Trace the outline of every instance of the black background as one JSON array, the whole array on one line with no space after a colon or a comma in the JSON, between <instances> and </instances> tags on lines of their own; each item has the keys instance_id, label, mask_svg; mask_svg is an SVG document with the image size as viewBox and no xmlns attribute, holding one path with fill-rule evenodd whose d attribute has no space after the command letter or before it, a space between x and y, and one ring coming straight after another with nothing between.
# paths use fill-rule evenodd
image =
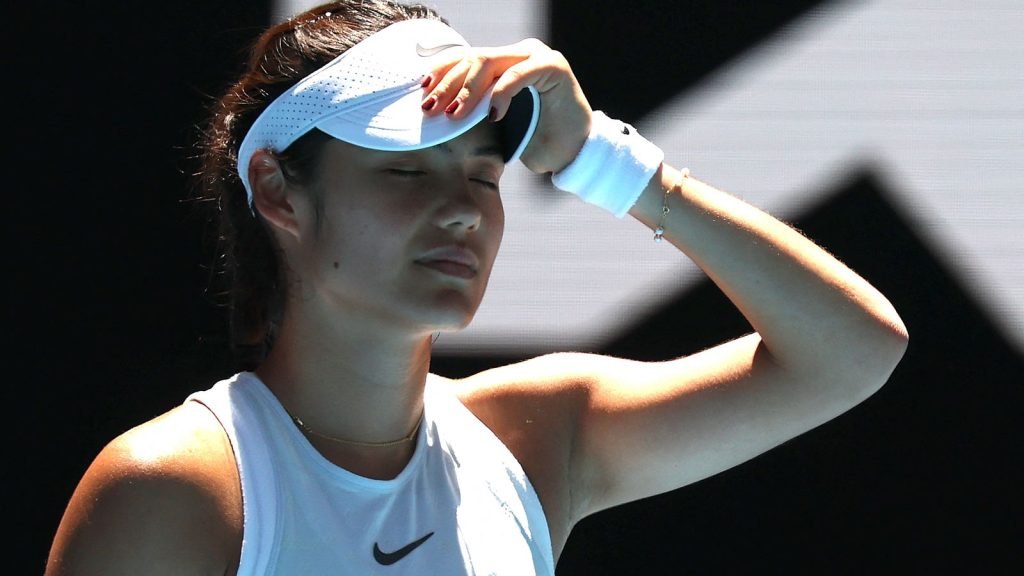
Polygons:
<instances>
[{"instance_id":1,"label":"black background","mask_svg":"<svg viewBox=\"0 0 1024 576\"><path fill-rule=\"evenodd\" d=\"M234 369L225 351L221 313L204 292L213 255L202 239L206 228L188 201L195 127L209 101L239 69L245 47L270 18L264 2L188 0L158 5L50 3L26 13L20 2L9 18L15 37L7 52L8 125L15 131L5 148L13 267L6 395L8 444L16 449L5 465L15 531L26 543L14 547L29 573L41 573L51 538L76 482L95 453L114 435L173 406ZM962 279L915 234L915 217L889 204L894 185L863 164L793 223L879 287L896 305L913 336L907 356L882 391L848 413L739 467L683 489L595 515L576 527L559 565L559 574L719 574L808 569L821 573L867 573L897 567L933 572L991 573L1009 559L1021 567L1019 474L1022 358L963 288ZM820 2L643 2L630 5L565 0L552 5L550 43L567 55L590 98L611 114L631 122ZM610 341L605 352L641 359L659 359L692 352L750 329L713 286L703 283ZM452 377L518 358L436 357L434 370Z\"/></svg>"}]
</instances>

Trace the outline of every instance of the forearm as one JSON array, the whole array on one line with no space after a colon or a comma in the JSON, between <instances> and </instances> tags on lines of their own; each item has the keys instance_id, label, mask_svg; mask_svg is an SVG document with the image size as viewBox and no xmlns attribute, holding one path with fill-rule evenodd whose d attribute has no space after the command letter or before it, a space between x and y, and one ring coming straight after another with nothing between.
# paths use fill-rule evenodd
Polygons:
<instances>
[{"instance_id":1,"label":"forearm","mask_svg":"<svg viewBox=\"0 0 1024 576\"><path fill-rule=\"evenodd\" d=\"M876 366L887 375L902 355L907 337L904 325L887 299L857 274L794 229L766 213L691 176L665 198L665 191L678 181L679 171L664 164L631 210L632 215L652 228L663 225L665 239L686 254L720 287L759 334L768 352L782 365L795 370L856 372ZM670 211L662 217L663 202L667 202Z\"/></svg>"}]
</instances>

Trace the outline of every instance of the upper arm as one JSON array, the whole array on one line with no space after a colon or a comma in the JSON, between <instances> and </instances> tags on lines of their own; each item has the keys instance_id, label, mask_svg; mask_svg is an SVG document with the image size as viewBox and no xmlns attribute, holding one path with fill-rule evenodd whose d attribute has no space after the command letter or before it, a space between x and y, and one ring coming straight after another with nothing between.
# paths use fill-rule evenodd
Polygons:
<instances>
[{"instance_id":1,"label":"upper arm","mask_svg":"<svg viewBox=\"0 0 1024 576\"><path fill-rule=\"evenodd\" d=\"M596 511L672 490L727 470L829 420L861 402L885 382L881 370L850 373L840 366L805 369L781 365L768 351L756 333L680 358L663 362L643 362L592 354L556 353L482 372L461 382L461 398L511 449L538 490L557 551L577 521Z\"/></svg>"},{"instance_id":2,"label":"upper arm","mask_svg":"<svg viewBox=\"0 0 1024 576\"><path fill-rule=\"evenodd\" d=\"M202 407L186 405L155 421L123 434L105 447L95 458L78 484L57 530L47 564L47 574L225 574L234 563L241 537L240 499L229 446L223 434L205 423L197 428L193 426L203 416Z\"/></svg>"},{"instance_id":3,"label":"upper arm","mask_svg":"<svg viewBox=\"0 0 1024 576\"><path fill-rule=\"evenodd\" d=\"M665 362L645 363L605 357L586 357L587 401L578 414L573 455L579 517L615 505L675 489L733 467L831 419L859 403L879 387L854 384L858 376L833 373L799 373L779 365L767 351L758 336L753 334L686 357Z\"/></svg>"}]
</instances>

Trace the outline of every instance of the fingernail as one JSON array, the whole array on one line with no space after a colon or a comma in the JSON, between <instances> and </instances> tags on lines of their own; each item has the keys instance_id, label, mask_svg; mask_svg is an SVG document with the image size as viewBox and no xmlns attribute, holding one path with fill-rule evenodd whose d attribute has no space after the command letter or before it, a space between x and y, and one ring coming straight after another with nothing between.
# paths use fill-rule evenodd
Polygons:
<instances>
[{"instance_id":1,"label":"fingernail","mask_svg":"<svg viewBox=\"0 0 1024 576\"><path fill-rule=\"evenodd\" d=\"M429 74L423 80L421 83L421 88L426 88L430 85L432 78Z\"/></svg>"},{"instance_id":2,"label":"fingernail","mask_svg":"<svg viewBox=\"0 0 1024 576\"><path fill-rule=\"evenodd\" d=\"M497 119L497 112L496 108L492 106L489 111L488 116L488 121L494 123Z\"/></svg>"},{"instance_id":3,"label":"fingernail","mask_svg":"<svg viewBox=\"0 0 1024 576\"><path fill-rule=\"evenodd\" d=\"M432 110L437 101L436 96L430 94L421 105L423 110L426 111Z\"/></svg>"},{"instance_id":4,"label":"fingernail","mask_svg":"<svg viewBox=\"0 0 1024 576\"><path fill-rule=\"evenodd\" d=\"M448 106L445 110L445 114L454 114L458 109L460 105L460 100L453 100Z\"/></svg>"}]
</instances>

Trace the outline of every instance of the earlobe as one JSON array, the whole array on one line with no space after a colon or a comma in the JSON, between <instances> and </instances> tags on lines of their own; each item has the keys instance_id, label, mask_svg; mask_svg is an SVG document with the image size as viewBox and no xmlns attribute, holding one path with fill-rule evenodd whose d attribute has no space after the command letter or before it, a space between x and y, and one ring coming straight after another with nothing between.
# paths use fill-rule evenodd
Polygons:
<instances>
[{"instance_id":1,"label":"earlobe","mask_svg":"<svg viewBox=\"0 0 1024 576\"><path fill-rule=\"evenodd\" d=\"M259 149L252 155L249 165L249 179L251 184L253 197L253 208L272 226L298 238L300 229L298 215L282 171L279 160L269 150Z\"/></svg>"}]
</instances>

